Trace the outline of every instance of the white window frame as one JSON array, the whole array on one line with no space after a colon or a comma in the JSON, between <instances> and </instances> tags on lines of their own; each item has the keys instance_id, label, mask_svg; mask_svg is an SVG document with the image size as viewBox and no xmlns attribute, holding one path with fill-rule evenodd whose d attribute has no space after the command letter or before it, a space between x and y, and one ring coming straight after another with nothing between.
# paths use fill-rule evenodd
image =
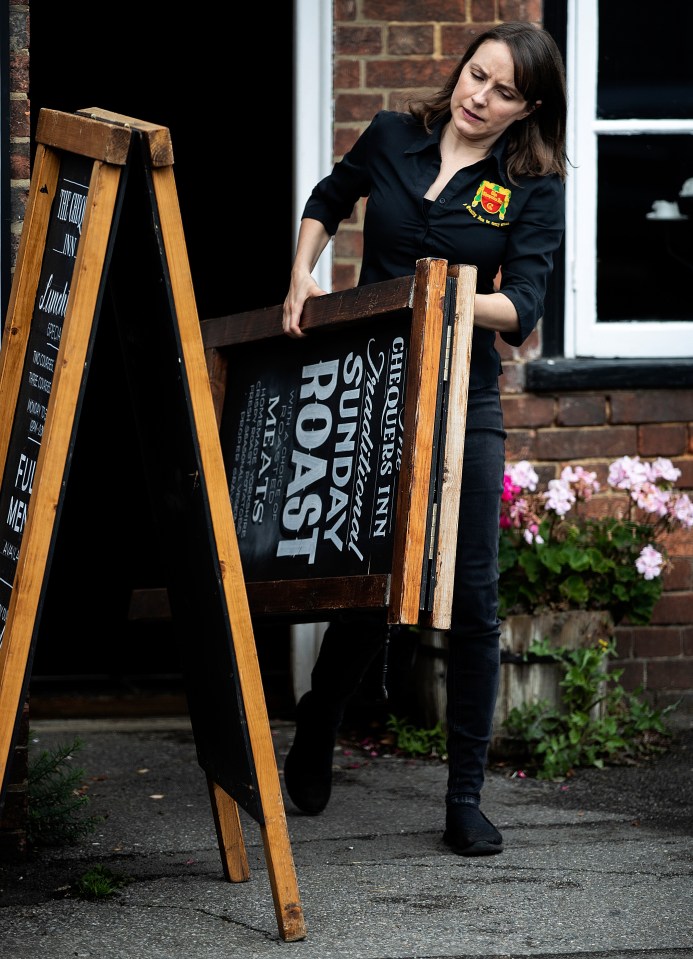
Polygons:
<instances>
[{"instance_id":1,"label":"white window frame","mask_svg":"<svg viewBox=\"0 0 693 959\"><path fill-rule=\"evenodd\" d=\"M314 185L331 170L333 155L333 25L332 0L294 0L294 169L293 200L294 244L297 237L302 210ZM327 623L294 623L290 630L290 656L293 692L296 702L310 689L311 672L316 660ZM321 289L332 292L333 247L330 242L312 272Z\"/></svg>"},{"instance_id":2,"label":"white window frame","mask_svg":"<svg viewBox=\"0 0 693 959\"><path fill-rule=\"evenodd\" d=\"M294 240L297 238L301 214L310 193L315 184L331 171L333 156L333 89L332 76L333 54L333 21L332 0L295 0L294 15L294 169L293 202ZM328 292L332 291L332 244L329 243L312 274L320 287Z\"/></svg>"},{"instance_id":3,"label":"white window frame","mask_svg":"<svg viewBox=\"0 0 693 959\"><path fill-rule=\"evenodd\" d=\"M568 0L567 70L569 105L567 150L570 162L566 193L566 267L564 353L566 357L625 358L679 358L693 355L693 322L648 320L644 321L597 322L596 271L598 182L597 177L597 144L599 135L693 134L693 120L597 120L598 0ZM614 14L614 22L601 25L605 29L616 29L623 12L620 8Z\"/></svg>"}]
</instances>

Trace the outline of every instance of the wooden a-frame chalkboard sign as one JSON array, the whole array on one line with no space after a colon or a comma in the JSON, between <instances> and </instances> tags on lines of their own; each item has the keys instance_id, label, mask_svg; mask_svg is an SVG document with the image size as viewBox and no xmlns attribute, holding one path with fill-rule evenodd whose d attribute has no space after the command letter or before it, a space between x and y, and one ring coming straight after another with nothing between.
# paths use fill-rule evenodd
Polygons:
<instances>
[{"instance_id":1,"label":"wooden a-frame chalkboard sign","mask_svg":"<svg viewBox=\"0 0 693 959\"><path fill-rule=\"evenodd\" d=\"M389 624L419 624L445 630L450 625L477 267L427 257L416 264L416 274L310 299L305 305L301 326L307 337L291 341L282 332L282 305L201 321L251 612L259 616L283 615L301 621L326 619L334 609L383 610Z\"/></svg>"},{"instance_id":2,"label":"wooden a-frame chalkboard sign","mask_svg":"<svg viewBox=\"0 0 693 959\"><path fill-rule=\"evenodd\" d=\"M199 763L206 775L224 874L228 881L247 881L249 872L238 806L260 824L280 937L290 942L306 935L258 662L172 168L173 158L169 129L95 108L70 114L42 109L37 130L37 152L0 355L0 774L4 796L9 759L17 737L79 423L99 323L114 322L120 339L151 505L167 564L167 586L175 627L180 637L188 703Z\"/></svg>"}]
</instances>

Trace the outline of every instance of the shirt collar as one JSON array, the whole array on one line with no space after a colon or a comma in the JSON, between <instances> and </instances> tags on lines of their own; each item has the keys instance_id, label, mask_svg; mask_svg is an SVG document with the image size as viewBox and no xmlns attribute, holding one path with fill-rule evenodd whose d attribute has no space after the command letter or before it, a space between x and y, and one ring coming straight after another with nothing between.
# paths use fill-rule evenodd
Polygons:
<instances>
[{"instance_id":1,"label":"shirt collar","mask_svg":"<svg viewBox=\"0 0 693 959\"><path fill-rule=\"evenodd\" d=\"M449 115L437 121L429 134L423 129L413 144L404 152L410 154L420 153L433 146L439 147L443 128L449 119ZM505 170L505 157L507 146L507 134L504 134L496 141L486 160L494 159L500 175Z\"/></svg>"},{"instance_id":2,"label":"shirt collar","mask_svg":"<svg viewBox=\"0 0 693 959\"><path fill-rule=\"evenodd\" d=\"M442 117L433 127L429 134L422 126L417 138L405 151L406 154L412 154L419 153L433 146L439 146L443 128L448 119Z\"/></svg>"}]
</instances>

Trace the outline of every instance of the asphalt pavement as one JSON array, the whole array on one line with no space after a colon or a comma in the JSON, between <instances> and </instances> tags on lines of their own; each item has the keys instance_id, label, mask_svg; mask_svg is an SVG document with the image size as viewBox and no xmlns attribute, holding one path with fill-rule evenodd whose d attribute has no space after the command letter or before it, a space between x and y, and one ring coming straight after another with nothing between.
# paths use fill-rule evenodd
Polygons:
<instances>
[{"instance_id":1,"label":"asphalt pavement","mask_svg":"<svg viewBox=\"0 0 693 959\"><path fill-rule=\"evenodd\" d=\"M307 937L288 943L279 934L264 850L257 822L240 811L251 876L245 883L228 883L223 875L205 777L198 763L190 724L184 717L135 719L43 720L31 723L36 747L49 749L77 738L83 743L73 759L85 773L89 816L100 817L95 830L72 845L37 850L25 862L0 864L0 954L3 959L180 959L422 959L600 957L611 959L677 959L693 956L693 732L689 721L677 723L669 750L647 765L583 770L564 782L539 782L507 764L490 768L482 807L504 834L505 852L475 859L456 856L442 842L446 766L442 761L370 754L356 743L341 742L336 752L333 795L329 807L317 818L300 814L285 795L287 823ZM98 865L125 882L111 896L91 900L78 893L78 880ZM290 721L271 722L279 770L294 733Z\"/></svg>"}]
</instances>

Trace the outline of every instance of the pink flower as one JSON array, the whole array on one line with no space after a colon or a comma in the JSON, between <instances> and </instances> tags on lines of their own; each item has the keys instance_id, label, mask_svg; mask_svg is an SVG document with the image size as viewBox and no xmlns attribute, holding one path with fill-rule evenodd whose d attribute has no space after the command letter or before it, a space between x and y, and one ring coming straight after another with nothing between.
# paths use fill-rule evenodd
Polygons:
<instances>
[{"instance_id":1,"label":"pink flower","mask_svg":"<svg viewBox=\"0 0 693 959\"><path fill-rule=\"evenodd\" d=\"M668 504L671 497L670 490L662 489L648 482L638 489L633 489L631 493L632 498L639 508L648 513L655 514L661 517L666 516L668 512Z\"/></svg>"},{"instance_id":2,"label":"pink flower","mask_svg":"<svg viewBox=\"0 0 693 959\"><path fill-rule=\"evenodd\" d=\"M591 498L593 494L599 491L600 485L597 480L595 472L589 471L580 466L573 467L565 467L561 474L561 480L571 486L577 498L582 500L587 501Z\"/></svg>"},{"instance_id":3,"label":"pink flower","mask_svg":"<svg viewBox=\"0 0 693 959\"><path fill-rule=\"evenodd\" d=\"M569 484L562 480L555 479L548 482L548 490L541 495L545 500L545 509L554 511L557 515L562 516L568 512L576 500L575 495Z\"/></svg>"},{"instance_id":4,"label":"pink flower","mask_svg":"<svg viewBox=\"0 0 693 959\"><path fill-rule=\"evenodd\" d=\"M660 479L670 482L675 482L681 475L681 470L673 466L672 462L668 459L659 457L650 464L649 469L649 478L654 484Z\"/></svg>"},{"instance_id":5,"label":"pink flower","mask_svg":"<svg viewBox=\"0 0 693 959\"><path fill-rule=\"evenodd\" d=\"M519 528L524 524L525 518L528 513L530 508L526 498L520 498L511 503L508 509L508 515L514 528Z\"/></svg>"},{"instance_id":6,"label":"pink flower","mask_svg":"<svg viewBox=\"0 0 693 959\"><path fill-rule=\"evenodd\" d=\"M635 564L638 571L643 576L645 580L651 580L657 577L661 574L663 565L663 555L651 546L645 546L641 552Z\"/></svg>"},{"instance_id":7,"label":"pink flower","mask_svg":"<svg viewBox=\"0 0 693 959\"><path fill-rule=\"evenodd\" d=\"M608 482L612 487L622 489L630 489L634 487L639 487L648 480L649 466L641 462L638 456L633 458L624 456L612 463L609 468Z\"/></svg>"},{"instance_id":8,"label":"pink flower","mask_svg":"<svg viewBox=\"0 0 693 959\"><path fill-rule=\"evenodd\" d=\"M528 544L534 543L541 544L545 543L539 532L539 526L535 523L531 523L523 532L523 537Z\"/></svg>"},{"instance_id":9,"label":"pink flower","mask_svg":"<svg viewBox=\"0 0 693 959\"><path fill-rule=\"evenodd\" d=\"M680 494L671 506L671 513L674 518L684 526L688 528L693 527L693 504L687 494Z\"/></svg>"},{"instance_id":10,"label":"pink flower","mask_svg":"<svg viewBox=\"0 0 693 959\"><path fill-rule=\"evenodd\" d=\"M537 487L537 474L526 459L506 470L500 517L501 601L507 609L532 611L541 608L586 608L611 609L618 618L631 612L634 622L647 623L663 588L662 575L669 562L667 548L668 534L678 528L693 529L693 497L674 488L681 472L664 456L647 463L638 456L623 456L608 466L608 488L601 492L596 473L578 465L566 465L559 476ZM583 506L599 492L598 503Z\"/></svg>"},{"instance_id":11,"label":"pink flower","mask_svg":"<svg viewBox=\"0 0 693 959\"><path fill-rule=\"evenodd\" d=\"M539 478L536 472L527 460L522 460L511 466L508 474L512 483L523 489L532 491L536 490Z\"/></svg>"},{"instance_id":12,"label":"pink flower","mask_svg":"<svg viewBox=\"0 0 693 959\"><path fill-rule=\"evenodd\" d=\"M510 475L506 473L504 476L504 487L501 499L505 502L512 502L520 491L522 488L514 484Z\"/></svg>"}]
</instances>

